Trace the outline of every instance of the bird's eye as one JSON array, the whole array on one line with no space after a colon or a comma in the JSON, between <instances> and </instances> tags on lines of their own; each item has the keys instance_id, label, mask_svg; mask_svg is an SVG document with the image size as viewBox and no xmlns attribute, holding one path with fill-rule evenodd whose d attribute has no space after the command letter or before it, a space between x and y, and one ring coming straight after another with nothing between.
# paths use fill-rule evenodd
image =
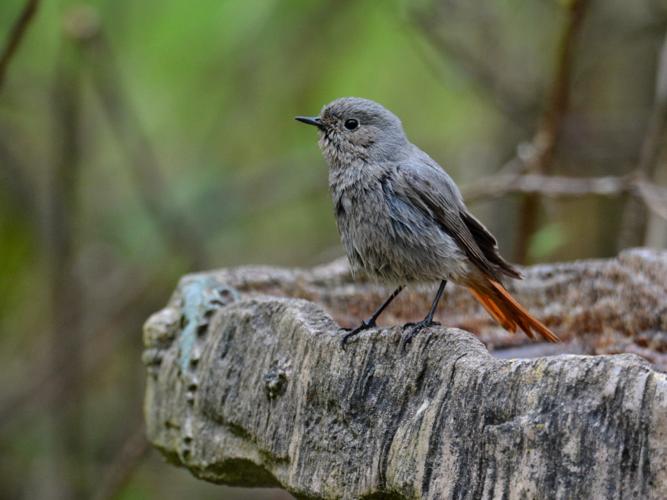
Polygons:
<instances>
[{"instance_id":1,"label":"bird's eye","mask_svg":"<svg viewBox=\"0 0 667 500\"><path fill-rule=\"evenodd\" d=\"M344 124L345 128L349 130L353 130L357 128L359 125L359 124L358 120L354 119L347 119Z\"/></svg>"}]
</instances>

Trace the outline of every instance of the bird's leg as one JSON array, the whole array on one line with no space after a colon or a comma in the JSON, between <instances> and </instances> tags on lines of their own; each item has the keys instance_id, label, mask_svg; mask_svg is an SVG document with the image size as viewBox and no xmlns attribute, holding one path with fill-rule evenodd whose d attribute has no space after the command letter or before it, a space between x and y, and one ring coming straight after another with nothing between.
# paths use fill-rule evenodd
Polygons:
<instances>
[{"instance_id":1,"label":"bird's leg","mask_svg":"<svg viewBox=\"0 0 667 500\"><path fill-rule=\"evenodd\" d=\"M436 294L431 307L427 315L423 320L416 323L409 323L404 326L410 326L412 327L410 331L403 342L403 348L406 344L410 343L415 334L424 328L439 324L439 323L433 321L433 317L444 292L448 280L442 280Z\"/></svg>"},{"instance_id":2,"label":"bird's leg","mask_svg":"<svg viewBox=\"0 0 667 500\"><path fill-rule=\"evenodd\" d=\"M348 340L362 331L376 326L376 320L388 306L399 294L403 290L404 286L398 286L377 310L373 313L369 319L363 320L359 326L353 330L345 334L341 342L341 346L344 347Z\"/></svg>"}]
</instances>

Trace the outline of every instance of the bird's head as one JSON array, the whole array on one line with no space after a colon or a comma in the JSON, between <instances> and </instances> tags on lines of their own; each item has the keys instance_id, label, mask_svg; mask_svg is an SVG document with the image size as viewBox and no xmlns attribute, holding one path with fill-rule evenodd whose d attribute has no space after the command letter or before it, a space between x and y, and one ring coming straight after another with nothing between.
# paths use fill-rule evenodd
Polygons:
<instances>
[{"instance_id":1,"label":"bird's head","mask_svg":"<svg viewBox=\"0 0 667 500\"><path fill-rule=\"evenodd\" d=\"M390 161L399 158L408 143L399 118L381 105L371 100L354 97L344 97L336 100L324 106L319 115L314 117L298 116L295 120L318 127L320 137L319 146L331 167L344 167L357 162L375 162Z\"/></svg>"}]
</instances>

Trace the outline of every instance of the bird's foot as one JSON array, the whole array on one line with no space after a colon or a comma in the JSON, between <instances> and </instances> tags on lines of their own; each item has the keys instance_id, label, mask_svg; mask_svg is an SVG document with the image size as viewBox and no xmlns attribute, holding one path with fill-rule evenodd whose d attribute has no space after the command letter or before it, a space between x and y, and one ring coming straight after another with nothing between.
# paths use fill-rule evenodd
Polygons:
<instances>
[{"instance_id":1,"label":"bird's foot","mask_svg":"<svg viewBox=\"0 0 667 500\"><path fill-rule=\"evenodd\" d=\"M440 325L440 323L432 320L432 319L427 317L423 320L415 323L406 323L403 327L404 329L409 328L411 329L409 331L402 340L401 344L402 346L402 350L404 351L406 347L412 340L415 335L422 330L422 329Z\"/></svg>"},{"instance_id":2,"label":"bird's foot","mask_svg":"<svg viewBox=\"0 0 667 500\"><path fill-rule=\"evenodd\" d=\"M352 330L347 332L343 337L341 341L341 348L345 351L345 347L350 338L365 330L370 329L376 327L375 321L371 319L367 320L363 320L359 326Z\"/></svg>"}]
</instances>

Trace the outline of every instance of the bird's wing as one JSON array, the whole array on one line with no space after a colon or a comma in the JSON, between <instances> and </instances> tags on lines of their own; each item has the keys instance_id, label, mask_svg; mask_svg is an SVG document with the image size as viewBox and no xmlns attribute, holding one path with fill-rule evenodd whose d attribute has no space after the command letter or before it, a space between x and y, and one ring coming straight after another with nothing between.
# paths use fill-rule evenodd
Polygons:
<instances>
[{"instance_id":1,"label":"bird's wing","mask_svg":"<svg viewBox=\"0 0 667 500\"><path fill-rule=\"evenodd\" d=\"M439 166L421 161L417 163L398 164L396 172L398 181L393 184L396 193L408 200L414 206L437 221L443 230L454 239L471 261L482 271L498 281L498 273L520 279L520 273L499 255L496 238L468 211L454 182Z\"/></svg>"}]
</instances>

